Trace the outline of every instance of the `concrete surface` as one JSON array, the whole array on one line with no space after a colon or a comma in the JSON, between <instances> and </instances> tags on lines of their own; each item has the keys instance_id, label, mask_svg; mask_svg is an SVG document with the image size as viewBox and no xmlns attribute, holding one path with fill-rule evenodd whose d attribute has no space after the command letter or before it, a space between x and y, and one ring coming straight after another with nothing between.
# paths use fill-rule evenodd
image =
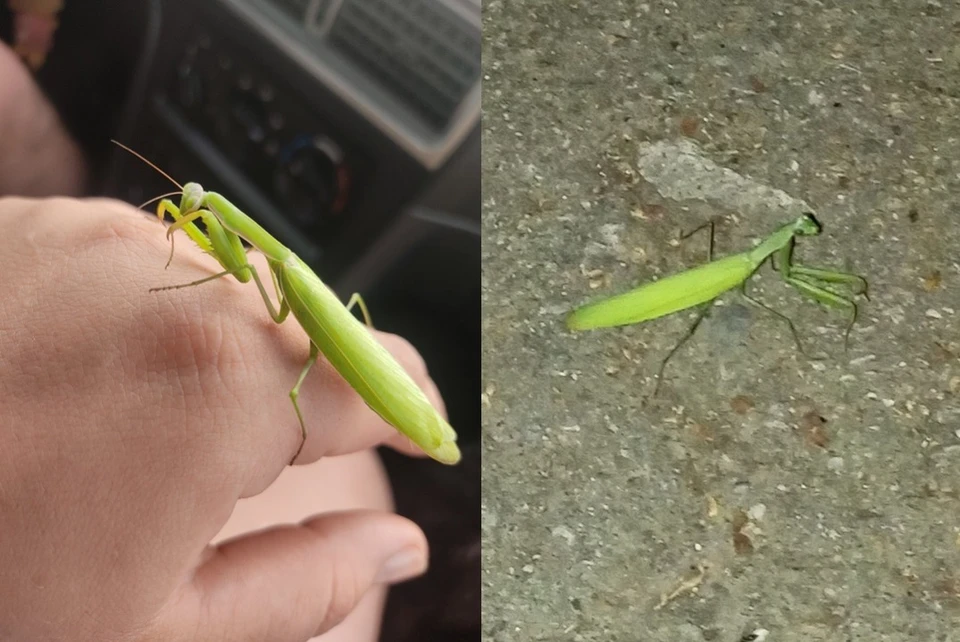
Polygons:
<instances>
[{"instance_id":1,"label":"concrete surface","mask_svg":"<svg viewBox=\"0 0 960 642\"><path fill-rule=\"evenodd\" d=\"M568 0L485 1L484 172L484 640L736 642L755 628L769 630L767 641L960 641L960 207L960 8L952 2L890 1L593 2ZM717 255L745 249L807 206L815 210L825 232L798 244L797 261L848 269L867 276L872 290L843 352L844 316L800 297L765 266L751 282L752 294L793 318L809 352L828 357L817 362L797 353L784 322L730 292L669 364L659 398L649 400L658 364L690 324L691 312L632 327L571 334L562 322L570 308L704 261L705 234L677 244L677 235L717 216Z\"/></svg>"}]
</instances>

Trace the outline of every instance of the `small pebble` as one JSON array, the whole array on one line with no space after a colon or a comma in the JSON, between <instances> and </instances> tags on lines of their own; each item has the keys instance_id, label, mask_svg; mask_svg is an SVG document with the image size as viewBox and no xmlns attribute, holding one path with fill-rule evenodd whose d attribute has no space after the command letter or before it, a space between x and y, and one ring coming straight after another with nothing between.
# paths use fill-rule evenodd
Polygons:
<instances>
[{"instance_id":1,"label":"small pebble","mask_svg":"<svg viewBox=\"0 0 960 642\"><path fill-rule=\"evenodd\" d=\"M551 530L551 534L556 537L560 537L566 540L568 545L572 545L575 540L575 536L571 530L565 526L560 525L556 527Z\"/></svg>"}]
</instances>

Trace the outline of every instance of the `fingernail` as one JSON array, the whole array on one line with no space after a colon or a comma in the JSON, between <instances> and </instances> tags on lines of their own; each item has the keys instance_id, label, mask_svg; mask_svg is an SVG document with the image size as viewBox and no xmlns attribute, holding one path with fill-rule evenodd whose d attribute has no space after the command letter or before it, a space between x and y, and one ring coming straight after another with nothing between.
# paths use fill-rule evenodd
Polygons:
<instances>
[{"instance_id":1,"label":"fingernail","mask_svg":"<svg viewBox=\"0 0 960 642\"><path fill-rule=\"evenodd\" d=\"M424 552L418 548L406 548L390 557L381 567L375 579L376 583L397 583L422 574L427 569L427 562Z\"/></svg>"}]
</instances>

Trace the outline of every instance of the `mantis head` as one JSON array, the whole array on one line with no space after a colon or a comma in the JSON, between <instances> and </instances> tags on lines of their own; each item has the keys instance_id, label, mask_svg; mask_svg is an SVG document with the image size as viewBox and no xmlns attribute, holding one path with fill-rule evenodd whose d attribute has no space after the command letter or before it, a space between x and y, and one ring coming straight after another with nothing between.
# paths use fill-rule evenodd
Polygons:
<instances>
[{"instance_id":1,"label":"mantis head","mask_svg":"<svg viewBox=\"0 0 960 642\"><path fill-rule=\"evenodd\" d=\"M793 226L794 232L798 235L818 235L821 231L821 226L812 213L805 213L796 220Z\"/></svg>"},{"instance_id":2,"label":"mantis head","mask_svg":"<svg viewBox=\"0 0 960 642\"><path fill-rule=\"evenodd\" d=\"M183 187L179 209L183 215L187 214L200 209L205 192L201 185L195 182L188 182Z\"/></svg>"}]
</instances>

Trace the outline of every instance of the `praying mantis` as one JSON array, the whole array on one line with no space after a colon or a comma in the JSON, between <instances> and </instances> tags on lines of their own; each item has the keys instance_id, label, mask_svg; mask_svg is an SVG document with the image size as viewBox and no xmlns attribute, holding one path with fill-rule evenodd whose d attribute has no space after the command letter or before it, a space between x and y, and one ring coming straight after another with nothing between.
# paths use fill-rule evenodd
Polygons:
<instances>
[{"instance_id":1,"label":"praying mantis","mask_svg":"<svg viewBox=\"0 0 960 642\"><path fill-rule=\"evenodd\" d=\"M754 299L746 293L746 282L768 258L783 280L803 295L826 306L847 311L850 317L844 337L846 347L851 329L857 318L857 306L852 298L832 289L833 285L851 286L854 295L862 294L867 299L867 281L862 277L851 273L805 266L792 261L792 254L797 236L818 236L823 228L812 214L804 213L793 221L782 226L752 249L712 261L713 227L711 222L710 260L704 265L648 283L622 294L583 306L573 311L567 318L567 328L577 331L642 323L712 301L725 292L739 285L746 299L785 320L789 326L799 350L805 354L794 324L789 318ZM658 392L666 365L675 353L693 334L710 307L705 306L685 336L672 349L660 364L654 395Z\"/></svg>"},{"instance_id":2,"label":"praying mantis","mask_svg":"<svg viewBox=\"0 0 960 642\"><path fill-rule=\"evenodd\" d=\"M175 220L165 234L171 242L169 265L173 257L173 233L181 228L203 251L219 261L223 271L189 283L153 288L154 292L195 286L231 275L243 284L253 279L273 321L281 324L291 312L310 339L309 357L289 394L301 429L300 444L290 463L299 456L308 433L298 401L299 390L321 352L372 410L437 461L446 464L457 464L461 455L456 443L457 434L430 402L424 393L393 357L373 336L366 326L373 327L366 306L359 294L354 294L345 306L306 263L222 195L204 190L197 182L181 185L141 155L116 141L112 142L139 158L175 184L180 191L179 207L166 197L159 201L156 212L161 221L167 213ZM249 262L241 238L266 257L279 304L274 306L255 267ZM351 311L355 304L361 309L366 325L362 324ZM207 229L205 233L193 222L201 219Z\"/></svg>"}]
</instances>

